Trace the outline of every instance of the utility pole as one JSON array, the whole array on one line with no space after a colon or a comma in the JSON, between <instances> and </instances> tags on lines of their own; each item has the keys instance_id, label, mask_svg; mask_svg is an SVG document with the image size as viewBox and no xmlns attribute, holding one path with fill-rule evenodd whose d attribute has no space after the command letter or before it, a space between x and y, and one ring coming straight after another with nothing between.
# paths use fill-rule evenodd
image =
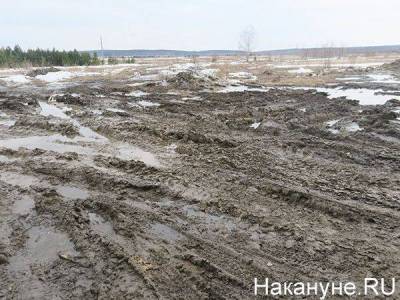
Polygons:
<instances>
[{"instance_id":1,"label":"utility pole","mask_svg":"<svg viewBox=\"0 0 400 300\"><path fill-rule=\"evenodd\" d=\"M100 36L100 40L101 52L101 56L104 60L104 52L103 43L102 36Z\"/></svg>"}]
</instances>

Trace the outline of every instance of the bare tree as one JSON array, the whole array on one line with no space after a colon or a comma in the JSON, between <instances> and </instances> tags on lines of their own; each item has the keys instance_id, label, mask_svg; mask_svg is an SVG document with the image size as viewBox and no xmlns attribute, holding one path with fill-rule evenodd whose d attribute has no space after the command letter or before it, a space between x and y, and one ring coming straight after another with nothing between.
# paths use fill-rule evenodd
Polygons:
<instances>
[{"instance_id":1,"label":"bare tree","mask_svg":"<svg viewBox=\"0 0 400 300\"><path fill-rule=\"evenodd\" d=\"M248 63L249 59L249 58L254 50L255 38L256 35L255 30L253 26L249 26L241 33L239 43L239 49L245 52L246 54L246 59Z\"/></svg>"}]
</instances>

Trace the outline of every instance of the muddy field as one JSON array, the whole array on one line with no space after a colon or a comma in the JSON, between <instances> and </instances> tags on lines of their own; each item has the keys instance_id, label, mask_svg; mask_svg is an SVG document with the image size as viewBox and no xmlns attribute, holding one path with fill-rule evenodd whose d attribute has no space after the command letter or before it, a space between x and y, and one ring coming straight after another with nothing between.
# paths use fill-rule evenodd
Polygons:
<instances>
[{"instance_id":1,"label":"muddy field","mask_svg":"<svg viewBox=\"0 0 400 300\"><path fill-rule=\"evenodd\" d=\"M208 69L192 71L175 69L156 77L142 68L141 74L131 66L116 72L94 70L77 77L44 82L35 77L31 79L17 74L3 79L0 90L0 299L252 299L254 277L283 281L362 281L365 277L390 278L400 275L400 104L396 71L380 67L359 71L330 72L329 78L348 78L344 81L335 79L331 87L323 80L321 90L265 85L269 78L280 76L280 70L267 73L257 72L258 80L236 71L230 78L213 76ZM351 91L373 88L380 104L361 105L358 101L332 96L327 88L339 88ZM315 79L299 71L290 80L315 86Z\"/></svg>"}]
</instances>

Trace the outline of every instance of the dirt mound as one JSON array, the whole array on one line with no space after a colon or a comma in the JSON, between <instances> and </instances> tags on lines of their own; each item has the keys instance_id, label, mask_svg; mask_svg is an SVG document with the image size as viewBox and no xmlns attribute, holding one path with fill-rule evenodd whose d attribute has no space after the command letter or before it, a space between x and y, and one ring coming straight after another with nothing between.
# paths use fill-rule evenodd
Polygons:
<instances>
[{"instance_id":1,"label":"dirt mound","mask_svg":"<svg viewBox=\"0 0 400 300\"><path fill-rule=\"evenodd\" d=\"M181 72L179 73L173 77L167 80L168 84L173 87L179 89L191 89L196 90L208 87L213 84L214 79L211 77L202 77L198 76L193 72Z\"/></svg>"},{"instance_id":2,"label":"dirt mound","mask_svg":"<svg viewBox=\"0 0 400 300\"><path fill-rule=\"evenodd\" d=\"M21 111L25 110L28 106L36 106L38 105L36 99L29 98L24 98L17 96L5 96L5 98L2 98L0 94L0 109L12 110L17 111Z\"/></svg>"},{"instance_id":3,"label":"dirt mound","mask_svg":"<svg viewBox=\"0 0 400 300\"><path fill-rule=\"evenodd\" d=\"M89 101L86 99L87 100L82 99L81 95L76 93L72 93L72 94L67 93L65 94L55 94L51 96L50 95L49 101L51 101L68 104L77 105L82 105L80 106L88 105Z\"/></svg>"},{"instance_id":4,"label":"dirt mound","mask_svg":"<svg viewBox=\"0 0 400 300\"><path fill-rule=\"evenodd\" d=\"M41 68L35 69L27 73L26 76L33 77L35 77L39 75L45 75L51 72L58 72L61 70L53 67L48 67L50 68Z\"/></svg>"},{"instance_id":5,"label":"dirt mound","mask_svg":"<svg viewBox=\"0 0 400 300\"><path fill-rule=\"evenodd\" d=\"M393 71L400 73L400 59L396 60L390 63L387 63L383 65L382 66L383 69Z\"/></svg>"}]
</instances>

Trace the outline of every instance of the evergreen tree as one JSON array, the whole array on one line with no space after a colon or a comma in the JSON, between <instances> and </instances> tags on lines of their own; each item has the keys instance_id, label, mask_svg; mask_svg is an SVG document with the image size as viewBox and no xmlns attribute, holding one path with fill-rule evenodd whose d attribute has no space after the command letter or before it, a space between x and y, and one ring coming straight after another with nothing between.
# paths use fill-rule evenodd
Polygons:
<instances>
[{"instance_id":1,"label":"evergreen tree","mask_svg":"<svg viewBox=\"0 0 400 300\"><path fill-rule=\"evenodd\" d=\"M78 52L76 49L72 51L59 51L55 49L50 50L34 49L28 49L27 51L23 51L20 46L16 45L13 49L9 47L5 48L0 48L0 67L16 67L23 66L27 64L37 67L52 66L71 66L96 65L101 64L96 53L94 53L92 57L88 52Z\"/></svg>"}]
</instances>

